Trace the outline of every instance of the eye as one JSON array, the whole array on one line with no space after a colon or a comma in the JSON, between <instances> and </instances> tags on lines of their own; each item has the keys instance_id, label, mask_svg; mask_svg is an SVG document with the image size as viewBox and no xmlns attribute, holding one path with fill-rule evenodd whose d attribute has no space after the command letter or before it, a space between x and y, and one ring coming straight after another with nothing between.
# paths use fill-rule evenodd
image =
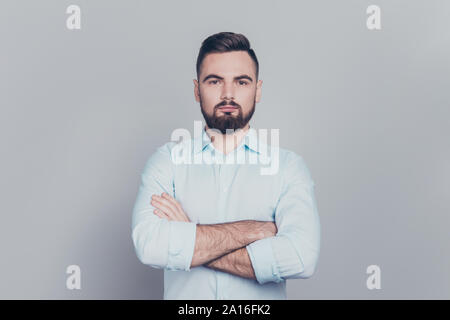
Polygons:
<instances>
[{"instance_id":1,"label":"eye","mask_svg":"<svg viewBox=\"0 0 450 320\"><path fill-rule=\"evenodd\" d=\"M247 85L249 84L245 81L240 80L239 83L241 85Z\"/></svg>"},{"instance_id":2,"label":"eye","mask_svg":"<svg viewBox=\"0 0 450 320\"><path fill-rule=\"evenodd\" d=\"M211 80L207 83L212 84L217 84L218 82L218 80Z\"/></svg>"}]
</instances>

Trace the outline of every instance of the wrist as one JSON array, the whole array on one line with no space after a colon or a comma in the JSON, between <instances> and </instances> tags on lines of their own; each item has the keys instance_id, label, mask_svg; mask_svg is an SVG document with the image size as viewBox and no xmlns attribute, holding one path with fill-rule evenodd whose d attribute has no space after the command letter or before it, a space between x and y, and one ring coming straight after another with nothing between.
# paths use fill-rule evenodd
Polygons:
<instances>
[{"instance_id":1,"label":"wrist","mask_svg":"<svg viewBox=\"0 0 450 320\"><path fill-rule=\"evenodd\" d=\"M264 222L260 221L250 220L237 221L237 233L239 241L242 247L244 247L253 242L261 239L265 237L262 227Z\"/></svg>"}]
</instances>

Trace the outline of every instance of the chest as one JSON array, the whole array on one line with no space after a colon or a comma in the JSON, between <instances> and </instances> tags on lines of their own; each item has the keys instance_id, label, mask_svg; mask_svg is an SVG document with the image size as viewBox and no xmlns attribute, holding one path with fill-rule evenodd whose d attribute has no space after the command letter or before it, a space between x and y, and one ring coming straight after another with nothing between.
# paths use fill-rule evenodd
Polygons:
<instances>
[{"instance_id":1,"label":"chest","mask_svg":"<svg viewBox=\"0 0 450 320\"><path fill-rule=\"evenodd\" d=\"M260 166L248 164L218 164L202 165L185 165L176 167L174 181L175 199L181 204L191 221L202 224L212 224L244 220L274 221L274 213L280 194L281 186L280 175L261 175Z\"/></svg>"}]
</instances>

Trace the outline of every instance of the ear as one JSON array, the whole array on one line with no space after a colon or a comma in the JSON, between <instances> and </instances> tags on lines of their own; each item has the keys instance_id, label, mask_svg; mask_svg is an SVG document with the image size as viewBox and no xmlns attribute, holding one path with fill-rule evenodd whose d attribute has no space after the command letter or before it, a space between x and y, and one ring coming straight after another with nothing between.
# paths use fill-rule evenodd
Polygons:
<instances>
[{"instance_id":1,"label":"ear","mask_svg":"<svg viewBox=\"0 0 450 320\"><path fill-rule=\"evenodd\" d=\"M262 80L258 80L256 88L256 93L255 102L259 102L261 98L262 84Z\"/></svg>"},{"instance_id":2,"label":"ear","mask_svg":"<svg viewBox=\"0 0 450 320\"><path fill-rule=\"evenodd\" d=\"M197 102L200 102L199 89L199 84L197 80L195 79L193 79L194 85L194 95Z\"/></svg>"}]
</instances>

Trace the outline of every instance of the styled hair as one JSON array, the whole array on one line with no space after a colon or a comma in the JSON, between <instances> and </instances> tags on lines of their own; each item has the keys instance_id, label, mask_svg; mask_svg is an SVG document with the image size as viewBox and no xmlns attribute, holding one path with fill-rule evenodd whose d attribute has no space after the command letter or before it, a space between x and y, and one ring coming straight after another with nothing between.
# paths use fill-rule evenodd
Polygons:
<instances>
[{"instance_id":1,"label":"styled hair","mask_svg":"<svg viewBox=\"0 0 450 320\"><path fill-rule=\"evenodd\" d=\"M256 79L258 79L259 68L259 64L255 53L253 49L251 49L249 40L245 36L241 34L237 34L232 32L221 32L210 36L203 41L197 58L196 68L197 74L197 78L199 81L200 69L201 65L203 61L207 54L214 53L221 53L235 51L246 51L250 56L254 62L256 67Z\"/></svg>"}]
</instances>

